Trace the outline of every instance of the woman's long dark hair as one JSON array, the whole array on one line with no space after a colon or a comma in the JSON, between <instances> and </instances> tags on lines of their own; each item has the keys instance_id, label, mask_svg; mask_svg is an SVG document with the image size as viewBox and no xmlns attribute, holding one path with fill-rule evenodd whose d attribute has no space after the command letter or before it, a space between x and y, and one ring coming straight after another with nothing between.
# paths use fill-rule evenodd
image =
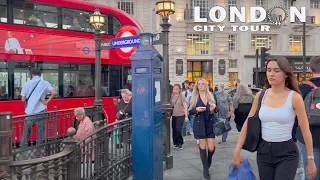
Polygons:
<instances>
[{"instance_id":1,"label":"woman's long dark hair","mask_svg":"<svg viewBox=\"0 0 320 180\"><path fill-rule=\"evenodd\" d=\"M277 63L278 65L282 71L286 73L287 77L285 81L285 85L286 87L299 93L300 95L301 93L301 92L299 88L299 84L297 78L294 76L293 71L288 60L284 57L280 56L276 56L271 58L266 62L266 68L267 70L268 63L272 61L278 62ZM271 86L267 79L267 88L270 88Z\"/></svg>"}]
</instances>

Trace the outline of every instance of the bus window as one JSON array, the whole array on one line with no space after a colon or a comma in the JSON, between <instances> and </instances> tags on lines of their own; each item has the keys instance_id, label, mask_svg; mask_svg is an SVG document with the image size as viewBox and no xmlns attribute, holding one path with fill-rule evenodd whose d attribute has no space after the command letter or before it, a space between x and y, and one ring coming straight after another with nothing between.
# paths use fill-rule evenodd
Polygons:
<instances>
[{"instance_id":1,"label":"bus window","mask_svg":"<svg viewBox=\"0 0 320 180\"><path fill-rule=\"evenodd\" d=\"M109 71L108 75L109 81L109 95L112 96L119 96L119 91L121 87L121 66L119 65L109 65Z\"/></svg>"},{"instance_id":2,"label":"bus window","mask_svg":"<svg viewBox=\"0 0 320 180\"><path fill-rule=\"evenodd\" d=\"M7 63L4 61L0 61L0 100L7 99L8 99L8 72Z\"/></svg>"},{"instance_id":3,"label":"bus window","mask_svg":"<svg viewBox=\"0 0 320 180\"><path fill-rule=\"evenodd\" d=\"M7 4L7 0L0 0L0 22L5 23L7 23L7 6L8 8Z\"/></svg>"},{"instance_id":4,"label":"bus window","mask_svg":"<svg viewBox=\"0 0 320 180\"><path fill-rule=\"evenodd\" d=\"M64 97L93 97L94 95L94 75L93 77L94 72L94 68L95 67L90 64L65 64L64 66L63 85L64 93Z\"/></svg>"},{"instance_id":5,"label":"bus window","mask_svg":"<svg viewBox=\"0 0 320 180\"><path fill-rule=\"evenodd\" d=\"M57 93L57 96L59 96L59 68L58 64L46 63L38 63L38 70L39 68L42 72L41 79L48 81Z\"/></svg>"},{"instance_id":6,"label":"bus window","mask_svg":"<svg viewBox=\"0 0 320 180\"><path fill-rule=\"evenodd\" d=\"M89 20L90 16L90 13L86 11L79 10L67 8L63 8L62 13L63 11L63 29L66 29L75 31L94 32L93 28L91 28Z\"/></svg>"},{"instance_id":7,"label":"bus window","mask_svg":"<svg viewBox=\"0 0 320 180\"><path fill-rule=\"evenodd\" d=\"M113 17L113 34L116 35L121 28L122 26L119 20L115 17Z\"/></svg>"},{"instance_id":8,"label":"bus window","mask_svg":"<svg viewBox=\"0 0 320 180\"><path fill-rule=\"evenodd\" d=\"M14 17L14 24L28 25L33 26L43 27L54 28L58 28L58 12L56 7L46 5L38 4L21 0L15 0L13 5L14 7L13 11Z\"/></svg>"},{"instance_id":9,"label":"bus window","mask_svg":"<svg viewBox=\"0 0 320 180\"><path fill-rule=\"evenodd\" d=\"M14 64L14 99L19 99L21 98L19 94L18 96L18 91L22 92L21 91L23 86L25 82L26 82L31 79L30 70L35 68L36 67L35 63L17 62L15 63Z\"/></svg>"}]
</instances>

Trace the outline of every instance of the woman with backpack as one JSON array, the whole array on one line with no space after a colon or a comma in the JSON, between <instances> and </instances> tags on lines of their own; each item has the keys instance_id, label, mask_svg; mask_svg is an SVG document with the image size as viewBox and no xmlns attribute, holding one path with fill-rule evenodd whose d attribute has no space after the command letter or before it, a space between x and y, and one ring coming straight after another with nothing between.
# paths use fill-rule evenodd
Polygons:
<instances>
[{"instance_id":1,"label":"woman with backpack","mask_svg":"<svg viewBox=\"0 0 320 180\"><path fill-rule=\"evenodd\" d=\"M173 108L172 115L172 132L174 148L178 148L182 151L184 142L182 135L182 130L184 123L189 121L188 116L187 102L185 97L182 94L182 89L180 85L176 83L173 87L173 92L170 99L170 102Z\"/></svg>"},{"instance_id":2,"label":"woman with backpack","mask_svg":"<svg viewBox=\"0 0 320 180\"><path fill-rule=\"evenodd\" d=\"M260 180L294 180L295 178L299 160L299 151L295 143L292 138L292 131L296 116L298 117L298 121L301 128L307 149L308 155L307 177L313 179L316 174L316 168L314 160L312 137L310 132L308 119L306 113L304 103L298 86L298 82L296 78L293 74L291 66L289 62L286 58L276 56L266 62L266 74L269 85L268 89L257 93L248 117L252 117L257 113L259 119L254 118L249 120L257 121L261 120L261 140L258 145L257 150L257 162ZM240 134L236 148L234 153L233 164L235 167L239 167L242 161L240 154L242 148L246 141L248 122L248 119L244 124ZM249 132L254 130L251 128Z\"/></svg>"},{"instance_id":3,"label":"woman with backpack","mask_svg":"<svg viewBox=\"0 0 320 180\"><path fill-rule=\"evenodd\" d=\"M233 104L235 111L235 121L238 132L240 132L244 123L246 120L249 114L254 99L254 95L253 95L251 90L247 87L241 84L237 86L237 88L235 96L233 98Z\"/></svg>"}]
</instances>

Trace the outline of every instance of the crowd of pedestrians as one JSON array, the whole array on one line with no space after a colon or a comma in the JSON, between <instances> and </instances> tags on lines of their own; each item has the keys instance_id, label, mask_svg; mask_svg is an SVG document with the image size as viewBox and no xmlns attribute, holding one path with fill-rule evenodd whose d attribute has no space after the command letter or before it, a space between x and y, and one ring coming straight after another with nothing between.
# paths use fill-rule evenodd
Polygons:
<instances>
[{"instance_id":1,"label":"crowd of pedestrians","mask_svg":"<svg viewBox=\"0 0 320 180\"><path fill-rule=\"evenodd\" d=\"M173 109L172 123L174 148L178 147L182 150L184 140L183 137L193 134L199 145L200 158L203 166L203 175L205 179L212 179L209 171L216 148L215 143L227 143L228 132L224 133L216 139L213 124L219 118L228 121L234 120L237 128L240 134L234 154L232 165L238 168L242 162L241 151L245 142L248 129L248 118L256 115L261 122L261 136L257 148L257 162L260 180L293 180L301 168L304 173L303 180L319 180L319 175L320 171L316 168L320 166L320 144L318 140L320 135L320 87L320 56L311 58L310 63L310 68L313 74L313 78L299 85L297 78L294 75L289 62L285 57L271 57L266 63L266 69L267 83L266 88L254 95L248 87L242 84L238 78L235 82L236 92L233 96L225 91L223 84L216 85L212 90L206 80L200 77L196 82L183 81L182 87L178 84L173 85L172 91L171 102Z\"/></svg>"}]
</instances>

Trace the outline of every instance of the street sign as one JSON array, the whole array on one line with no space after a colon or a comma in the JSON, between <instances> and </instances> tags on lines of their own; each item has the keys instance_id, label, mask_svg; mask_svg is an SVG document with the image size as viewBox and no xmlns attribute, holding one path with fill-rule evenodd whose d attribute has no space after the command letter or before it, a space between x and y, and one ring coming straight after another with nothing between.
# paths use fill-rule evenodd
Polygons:
<instances>
[{"instance_id":1,"label":"street sign","mask_svg":"<svg viewBox=\"0 0 320 180\"><path fill-rule=\"evenodd\" d=\"M115 37L116 38L123 38L127 37L136 36L138 35L137 30L130 26L123 26L118 32ZM129 59L134 52L136 51L137 47L133 46L135 47L128 47L116 48L115 50L119 56L125 59Z\"/></svg>"},{"instance_id":2,"label":"street sign","mask_svg":"<svg viewBox=\"0 0 320 180\"><path fill-rule=\"evenodd\" d=\"M140 44L140 40L141 40L140 36L131 36L133 37L128 37L122 38L112 39L111 44L112 48L116 48L129 47L139 46Z\"/></svg>"},{"instance_id":3,"label":"street sign","mask_svg":"<svg viewBox=\"0 0 320 180\"><path fill-rule=\"evenodd\" d=\"M162 33L155 33L157 34L153 34L152 37L152 44L155 45L162 44L162 38L163 40L162 36Z\"/></svg>"},{"instance_id":4,"label":"street sign","mask_svg":"<svg viewBox=\"0 0 320 180\"><path fill-rule=\"evenodd\" d=\"M111 40L102 40L101 43L101 50L106 50L111 49Z\"/></svg>"}]
</instances>

